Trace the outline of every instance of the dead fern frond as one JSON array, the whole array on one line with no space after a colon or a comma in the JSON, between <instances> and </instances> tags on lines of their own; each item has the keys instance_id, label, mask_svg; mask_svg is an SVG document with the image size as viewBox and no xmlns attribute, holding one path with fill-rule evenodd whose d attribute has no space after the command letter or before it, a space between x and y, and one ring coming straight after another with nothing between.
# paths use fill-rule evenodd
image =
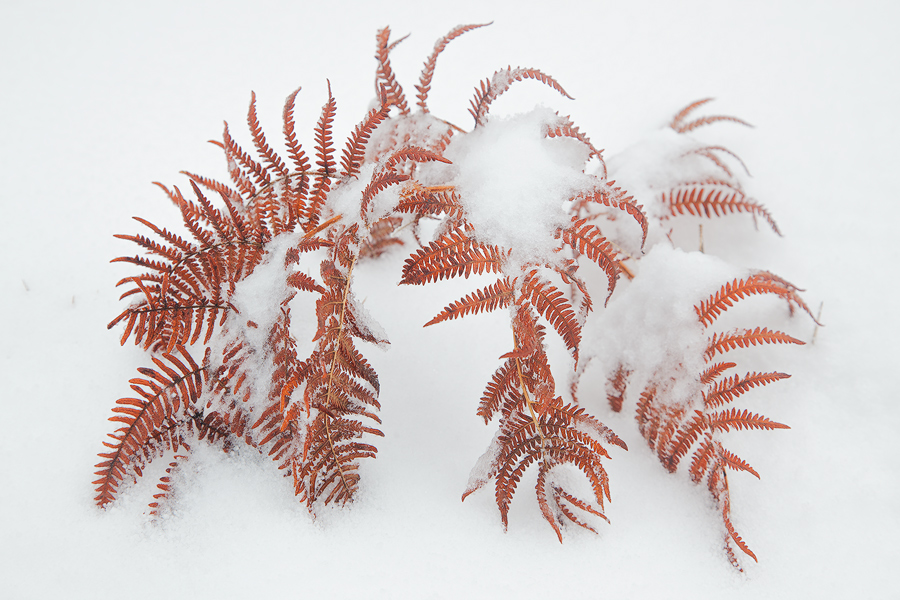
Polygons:
<instances>
[{"instance_id":1,"label":"dead fern frond","mask_svg":"<svg viewBox=\"0 0 900 600\"><path fill-rule=\"evenodd\" d=\"M401 283L419 285L461 275L467 277L472 274L493 273L501 272L504 253L499 248L481 243L471 238L465 228L461 227L441 237L406 260Z\"/></svg>"},{"instance_id":2,"label":"dead fern frond","mask_svg":"<svg viewBox=\"0 0 900 600\"><path fill-rule=\"evenodd\" d=\"M507 67L494 73L491 78L483 80L476 90L474 98L470 102L469 112L474 119L476 127L485 125L487 116L491 103L508 90L512 83L526 79L534 79L554 89L567 98L573 99L556 80L536 69Z\"/></svg>"},{"instance_id":3,"label":"dead fern frond","mask_svg":"<svg viewBox=\"0 0 900 600\"><path fill-rule=\"evenodd\" d=\"M109 420L122 425L113 433L109 434L111 441L102 442L109 450L98 455L104 460L96 465L96 501L101 507L114 500L119 485L129 473L129 467L140 475L140 467L147 455L154 453L159 444L176 452L183 444L181 429L191 409L199 399L203 383L202 370L183 346L178 346L175 353L165 353L158 357L151 357L157 368L138 368L141 377L130 379L131 387L140 398L125 397L118 400Z\"/></svg>"},{"instance_id":4,"label":"dead fern frond","mask_svg":"<svg viewBox=\"0 0 900 600\"><path fill-rule=\"evenodd\" d=\"M388 99L392 105L397 107L402 115L407 115L409 110L403 90L397 81L391 66L389 55L393 48L408 37L408 35L390 43L390 28L386 27L379 31L376 37L377 45L375 58L378 62L375 84L377 90L382 89L386 90Z\"/></svg>"},{"instance_id":5,"label":"dead fern frond","mask_svg":"<svg viewBox=\"0 0 900 600\"><path fill-rule=\"evenodd\" d=\"M430 91L437 59L449 43L456 38L469 31L490 25L493 22L480 24L460 25L451 30L448 34L440 39L436 42L432 53L425 62L420 77L419 83L416 87L418 100L417 104L423 112L428 113L427 98Z\"/></svg>"},{"instance_id":6,"label":"dead fern frond","mask_svg":"<svg viewBox=\"0 0 900 600\"><path fill-rule=\"evenodd\" d=\"M789 283L766 272L760 272L743 279L736 279L726 284L706 300L695 306L695 310L701 323L707 326L713 323L718 316L732 306L736 301L752 295L767 294L773 294L787 301L792 311L795 305L803 309L815 320L810 310L797 293L797 289Z\"/></svg>"},{"instance_id":7,"label":"dead fern frond","mask_svg":"<svg viewBox=\"0 0 900 600\"><path fill-rule=\"evenodd\" d=\"M721 216L730 213L747 212L764 219L776 234L782 235L772 216L764 206L749 198L740 190L727 183L715 181L710 183L705 182L687 183L676 187L662 194L662 200L668 207L672 215L682 214L686 212L691 215L704 217Z\"/></svg>"},{"instance_id":8,"label":"dead fern frond","mask_svg":"<svg viewBox=\"0 0 900 600\"><path fill-rule=\"evenodd\" d=\"M670 127L679 133L687 133L699 127L713 123L723 121L728 121L752 127L749 123L735 117L727 116L711 116L699 118L689 122L685 122L689 115L697 108L713 100L713 98L707 98L688 105L677 114L670 123Z\"/></svg>"},{"instance_id":9,"label":"dead fern frond","mask_svg":"<svg viewBox=\"0 0 900 600\"><path fill-rule=\"evenodd\" d=\"M739 348L743 348L763 344L782 344L787 343L801 345L806 343L783 332L758 327L754 329L739 329L724 333L715 333L710 337L705 356L707 361L711 360L715 355Z\"/></svg>"},{"instance_id":10,"label":"dead fern frond","mask_svg":"<svg viewBox=\"0 0 900 600\"><path fill-rule=\"evenodd\" d=\"M514 296L512 283L508 278L504 278L485 288L467 296L460 300L452 303L424 326L429 326L447 320L455 319L471 314L476 314L482 312L489 312L510 306Z\"/></svg>"}]
</instances>

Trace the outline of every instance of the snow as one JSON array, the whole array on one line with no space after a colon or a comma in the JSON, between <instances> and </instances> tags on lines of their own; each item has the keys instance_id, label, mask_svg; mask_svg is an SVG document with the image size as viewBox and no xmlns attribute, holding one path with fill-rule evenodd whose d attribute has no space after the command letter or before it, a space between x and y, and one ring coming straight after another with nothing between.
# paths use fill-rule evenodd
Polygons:
<instances>
[{"instance_id":1,"label":"snow","mask_svg":"<svg viewBox=\"0 0 900 600\"><path fill-rule=\"evenodd\" d=\"M553 262L555 249L560 246L555 233L571 220L565 209L565 202L577 193L589 189L595 179L581 172L589 155L589 149L573 139L546 137L547 128L558 123L559 118L552 109L541 107L526 113L489 121L468 135L454 136L444 155L453 162L455 174L452 178L463 200L467 220L472 224L480 241L513 250L509 260L514 266L532 262Z\"/></svg>"},{"instance_id":2,"label":"snow","mask_svg":"<svg viewBox=\"0 0 900 600\"><path fill-rule=\"evenodd\" d=\"M463 1L423 9L421 3L179 3L162 0L151 7L94 1L6 3L0 8L3 96L0 114L0 186L4 211L0 236L0 302L5 314L0 341L4 435L0 439L0 596L14 598L176 597L302 595L344 598L574 597L793 598L896 598L900 496L896 341L900 333L895 266L900 261L894 177L900 131L896 3L874 0L853 4L798 2L560 2L536 12L518 2ZM179 214L151 181L188 186L179 169L226 179L221 152L204 141L219 138L224 118L243 147L252 147L242 123L251 88L270 144L277 145L283 98L303 84L294 118L308 154L329 77L338 105L336 147L364 115L372 96L374 34L385 25L409 37L391 56L408 97L434 41L460 22L495 24L459 38L439 60L428 104L433 114L469 130L468 100L476 83L508 64L532 66L554 76L576 100L533 82L520 81L491 106L492 123L545 105L568 115L610 158L662 128L688 102L715 95L709 114L734 114L754 124L754 130L727 123L696 133L738 152L753 174L751 193L771 210L785 235L781 239L743 214L703 221L706 256L697 255L697 218L680 218L675 250L653 245L642 267L701 264L710 281L685 281L685 302L733 268L765 268L801 286L809 306L825 305L814 345L768 347L761 361L793 377L746 395L747 407L791 426L791 430L734 434L727 446L752 463L762 479L739 473L729 479L735 525L761 560L737 575L721 552L720 524L705 491L683 474L668 475L641 438L628 407L619 415L606 408L600 367L590 366L580 389L586 408L629 445L607 462L612 495L597 535L567 528L562 545L542 518L527 475L511 507L509 532L504 534L491 492L483 490L460 502L470 472L495 433L474 414L478 399L511 339L504 311L421 328L445 304L484 284L460 280L427 286L397 286L406 248L357 266L357 296L393 342L386 353L360 348L380 373L383 431L378 458L362 465L362 495L351 507L322 511L314 522L270 460L243 449L227 454L201 446L177 474L171 513L151 522L146 507L168 462L160 459L105 512L93 506L92 474L115 399L130 394L127 381L146 360L138 347L122 346L105 325L123 309L114 284L133 270L107 261L135 250L111 234L137 231L132 214L172 228ZM814 327L803 314L792 319L763 307L752 317L811 342ZM677 309L645 301L655 320ZM640 292L637 280L616 290L626 299ZM611 317L599 307L590 328Z\"/></svg>"},{"instance_id":3,"label":"snow","mask_svg":"<svg viewBox=\"0 0 900 600\"><path fill-rule=\"evenodd\" d=\"M681 374L677 384L690 388L682 391L671 390L669 396L676 398L698 395L693 379L684 375L701 373L705 368L704 353L707 343L705 330L698 320L694 307L718 290L724 283L747 274L717 258L697 252L688 252L660 243L652 248L637 265L638 270L633 281L620 284L605 310L598 314L584 334L587 343L582 353L601 365L609 377L620 365L632 373L628 387L640 391L648 380L658 381L662 374Z\"/></svg>"}]
</instances>

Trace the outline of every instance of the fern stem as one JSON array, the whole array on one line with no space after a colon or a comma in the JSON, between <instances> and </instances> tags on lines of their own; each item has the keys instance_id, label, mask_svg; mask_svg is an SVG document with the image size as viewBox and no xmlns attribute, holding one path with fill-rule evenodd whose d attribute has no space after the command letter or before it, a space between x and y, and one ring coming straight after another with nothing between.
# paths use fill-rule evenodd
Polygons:
<instances>
[{"instance_id":1,"label":"fern stem","mask_svg":"<svg viewBox=\"0 0 900 600\"><path fill-rule=\"evenodd\" d=\"M346 283L342 298L342 303L339 329L335 342L335 346L329 372L328 392L326 398L326 404L330 409L332 395L334 387L333 382L333 375L342 337L344 334L344 330L346 319L347 301L351 283L352 273L359 254L355 254L348 270ZM331 431L329 414L325 413L324 420L326 435L330 446L331 452L340 473L341 481L345 488L349 497L352 493L352 489L348 482L343 469L343 466L336 451Z\"/></svg>"},{"instance_id":2,"label":"fern stem","mask_svg":"<svg viewBox=\"0 0 900 600\"><path fill-rule=\"evenodd\" d=\"M545 447L546 439L539 422L539 420L533 406L534 402L530 398L522 371L521 360L517 355L516 360L517 371L524 399L531 416L532 420L541 439L541 444L542 452ZM514 332L514 352L518 352L519 347L517 338Z\"/></svg>"}]
</instances>

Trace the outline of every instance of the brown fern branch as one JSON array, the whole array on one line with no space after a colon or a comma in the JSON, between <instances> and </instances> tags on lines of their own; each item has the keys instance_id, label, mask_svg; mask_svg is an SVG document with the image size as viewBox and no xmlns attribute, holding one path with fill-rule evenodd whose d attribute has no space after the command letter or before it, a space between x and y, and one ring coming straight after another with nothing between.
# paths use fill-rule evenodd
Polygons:
<instances>
[{"instance_id":1,"label":"brown fern branch","mask_svg":"<svg viewBox=\"0 0 900 600\"><path fill-rule=\"evenodd\" d=\"M458 228L436 240L407 259L404 266L401 283L419 285L444 279L487 272L500 274L505 254L497 247L480 243L470 238L464 228Z\"/></svg>"},{"instance_id":2,"label":"brown fern branch","mask_svg":"<svg viewBox=\"0 0 900 600\"><path fill-rule=\"evenodd\" d=\"M573 99L556 80L536 69L507 67L494 73L491 78L483 80L476 89L474 98L470 102L469 112L474 119L476 127L485 125L487 116L491 103L498 97L507 91L512 83L526 79L533 79L549 86L567 98Z\"/></svg>"},{"instance_id":3,"label":"brown fern branch","mask_svg":"<svg viewBox=\"0 0 900 600\"><path fill-rule=\"evenodd\" d=\"M460 25L451 30L448 34L437 41L434 46L433 52L425 62L420 77L419 83L416 87L418 100L417 104L424 113L428 113L427 102L427 98L431 88L431 84L436 64L437 58L451 41L469 31L492 24L492 22L479 24Z\"/></svg>"},{"instance_id":4,"label":"brown fern branch","mask_svg":"<svg viewBox=\"0 0 900 600\"><path fill-rule=\"evenodd\" d=\"M316 176L311 196L302 214L304 221L303 227L306 232L312 229L319 223L321 211L328 193L331 188L331 180L336 173L335 164L333 159L334 149L332 141L332 128L336 110L336 102L331 92L330 81L328 81L328 100L324 106L319 120L315 129L316 153L319 172Z\"/></svg>"},{"instance_id":5,"label":"brown fern branch","mask_svg":"<svg viewBox=\"0 0 900 600\"><path fill-rule=\"evenodd\" d=\"M748 429L763 429L767 430L774 429L789 429L790 427L786 425L772 421L763 416L751 413L746 410L741 411L735 408L710 414L708 418L710 426L713 429L726 432L733 428L737 430Z\"/></svg>"},{"instance_id":6,"label":"brown fern branch","mask_svg":"<svg viewBox=\"0 0 900 600\"><path fill-rule=\"evenodd\" d=\"M272 149L267 142L265 135L259 122L256 111L256 96L254 92L251 92L251 101L248 113L248 124L254 144L259 154L268 165L270 169L274 170L279 176L283 177L287 176L289 172L283 160Z\"/></svg>"},{"instance_id":7,"label":"brown fern branch","mask_svg":"<svg viewBox=\"0 0 900 600\"><path fill-rule=\"evenodd\" d=\"M471 314L477 314L483 312L488 312L507 307L512 303L514 293L512 283L509 278L504 278L489 286L472 294L467 295L459 301L453 302L424 326L429 326L447 320L451 320Z\"/></svg>"},{"instance_id":8,"label":"brown fern branch","mask_svg":"<svg viewBox=\"0 0 900 600\"><path fill-rule=\"evenodd\" d=\"M698 306L694 307L701 323L708 327L723 312L732 306L735 302L751 295L768 294L773 294L785 299L793 309L794 304L799 306L812 316L809 309L796 292L796 288L789 287L784 281L777 278L766 272L761 272L741 280L736 279L725 285Z\"/></svg>"},{"instance_id":9,"label":"brown fern branch","mask_svg":"<svg viewBox=\"0 0 900 600\"><path fill-rule=\"evenodd\" d=\"M767 385L778 380L789 378L789 374L774 372L763 373L751 372L742 377L737 375L722 380L703 393L703 404L708 409L715 408L731 402L754 387Z\"/></svg>"},{"instance_id":10,"label":"brown fern branch","mask_svg":"<svg viewBox=\"0 0 900 600\"><path fill-rule=\"evenodd\" d=\"M121 423L122 427L109 435L112 441L102 443L112 451L98 454L103 461L94 466L99 470L94 473L99 478L92 483L97 486L95 500L101 507L114 500L118 486L126 475L128 467L143 450L154 434L160 431L166 421L170 420L182 410L196 403L202 388L202 368L198 366L184 347L178 346L177 354L167 353L158 358L153 356L153 361L159 370L148 368L137 369L144 377L130 379L131 387L141 398L120 398L112 412L116 413L109 421Z\"/></svg>"},{"instance_id":11,"label":"brown fern branch","mask_svg":"<svg viewBox=\"0 0 900 600\"><path fill-rule=\"evenodd\" d=\"M722 216L728 213L748 212L765 219L776 234L782 235L770 213L763 205L747 197L743 192L732 185L720 182L710 183L699 182L682 184L662 194L662 200L669 208L672 215L687 214L703 217Z\"/></svg>"},{"instance_id":12,"label":"brown fern branch","mask_svg":"<svg viewBox=\"0 0 900 600\"><path fill-rule=\"evenodd\" d=\"M343 176L353 176L357 175L364 159L366 145L372 133L378 125L388 118L390 106L387 95L387 90L382 86L379 95L380 102L378 107L371 109L364 120L357 125L347 142L341 161L342 172Z\"/></svg>"},{"instance_id":13,"label":"brown fern branch","mask_svg":"<svg viewBox=\"0 0 900 600\"><path fill-rule=\"evenodd\" d=\"M609 284L606 303L614 291L620 270L616 252L597 227L591 224L586 223L587 219L581 219L562 231L562 240L578 252L586 256L605 271Z\"/></svg>"},{"instance_id":14,"label":"brown fern branch","mask_svg":"<svg viewBox=\"0 0 900 600\"><path fill-rule=\"evenodd\" d=\"M705 354L706 361L710 360L717 354L724 353L737 348L743 348L763 344L783 344L788 343L792 344L805 345L805 343L783 332L758 327L754 329L738 329L725 333L714 333L710 339Z\"/></svg>"},{"instance_id":15,"label":"brown fern branch","mask_svg":"<svg viewBox=\"0 0 900 600\"><path fill-rule=\"evenodd\" d=\"M386 27L378 32L376 38L377 45L375 58L378 62L376 74L376 90L385 89L392 105L397 106L403 116L409 114L409 110L403 90L397 81L392 69L389 57L390 50L409 36L407 35L389 44L390 28Z\"/></svg>"},{"instance_id":16,"label":"brown fern branch","mask_svg":"<svg viewBox=\"0 0 900 600\"><path fill-rule=\"evenodd\" d=\"M707 98L693 103L681 110L673 119L670 123L670 127L679 133L687 133L699 127L713 123L723 121L728 121L752 127L749 123L735 117L727 116L712 116L699 118L689 122L685 123L685 119L697 108L713 100L712 98Z\"/></svg>"}]
</instances>

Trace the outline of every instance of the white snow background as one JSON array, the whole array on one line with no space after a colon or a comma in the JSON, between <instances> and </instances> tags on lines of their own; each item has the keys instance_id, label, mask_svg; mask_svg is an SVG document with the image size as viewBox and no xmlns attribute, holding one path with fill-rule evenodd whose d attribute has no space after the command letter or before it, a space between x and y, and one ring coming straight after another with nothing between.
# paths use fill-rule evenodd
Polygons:
<instances>
[{"instance_id":1,"label":"white snow background","mask_svg":"<svg viewBox=\"0 0 900 600\"><path fill-rule=\"evenodd\" d=\"M0 257L0 366L2 410L0 456L0 598L305 597L352 598L896 598L900 510L897 315L900 204L897 198L900 81L899 7L895 2L663 1L526 3L458 0L441 4L402 2L3 2L0 6ZM329 77L338 104L337 147L364 114L373 95L375 31L389 24L396 37L413 34L392 53L393 66L409 97L433 42L459 23L495 23L455 40L440 57L429 102L433 113L469 128L468 102L478 81L507 65L539 68L555 77L576 100L568 100L535 82L518 83L492 107L492 114L515 114L541 103L570 116L609 157L664 126L675 112L697 98L716 97L704 114L736 114L756 126L716 125L707 138L738 152L750 169L753 195L770 209L783 232L781 239L743 214L707 222L706 251L740 266L768 269L806 289L804 297L825 322L812 345L773 349L764 370L783 370L794 377L745 395L740 405L792 426L788 431L733 433L728 443L762 475L730 474L734 524L761 561L744 560L745 574L734 572L721 549L721 524L707 493L682 473L668 475L640 437L629 403L621 415L609 412L597 380L581 390L587 407L630 445L608 459L613 499L598 535L567 527L563 545L544 521L526 479L513 502L508 533L503 532L491 488L459 501L471 468L494 434L475 414L476 402L510 341L504 312L421 328L441 307L482 285L470 280L409 289L396 287L406 249L359 269L357 295L390 336L391 349L361 348L381 375L383 432L377 459L364 463L360 498L344 509L324 510L314 522L270 460L248 449L227 455L197 445L166 516L152 523L146 509L166 461L160 461L106 511L94 507L92 475L114 402L125 394L144 353L105 328L122 309L114 283L134 270L108 261L137 250L112 234L138 232L135 214L166 227L179 214L152 181L185 185L182 169L225 180L225 159L206 139L220 139L223 119L248 147L245 117L252 89L270 141L279 139L282 102L300 84L295 120L308 152ZM814 328L806 317L779 321L767 307L742 326L770 326L810 341Z\"/></svg>"}]
</instances>

